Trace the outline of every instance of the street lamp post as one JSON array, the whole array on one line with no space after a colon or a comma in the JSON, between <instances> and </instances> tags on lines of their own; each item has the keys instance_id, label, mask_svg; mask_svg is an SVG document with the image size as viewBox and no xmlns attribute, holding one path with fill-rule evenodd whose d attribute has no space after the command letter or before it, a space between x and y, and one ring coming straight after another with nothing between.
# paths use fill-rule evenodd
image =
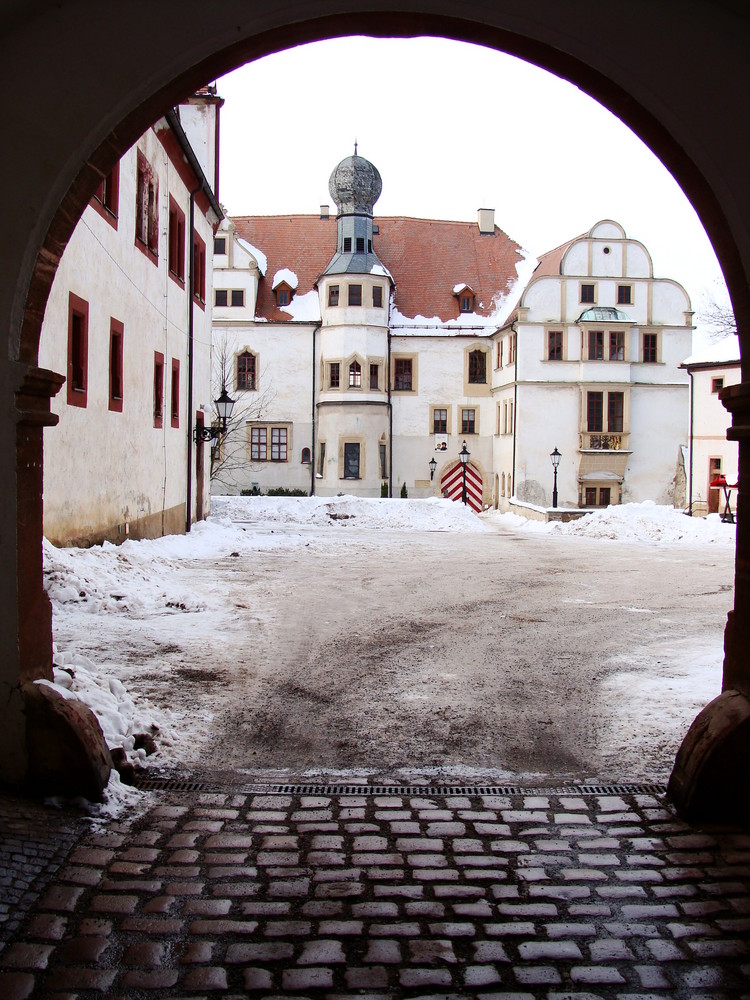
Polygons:
<instances>
[{"instance_id":1,"label":"street lamp post","mask_svg":"<svg viewBox=\"0 0 750 1000\"><path fill-rule=\"evenodd\" d=\"M219 425L206 428L200 427L194 428L193 437L195 443L204 442L214 442L227 433L227 426L232 414L235 402L228 393L225 384L221 393L214 403L219 420Z\"/></svg>"},{"instance_id":2,"label":"street lamp post","mask_svg":"<svg viewBox=\"0 0 750 1000\"><path fill-rule=\"evenodd\" d=\"M562 456L556 446L550 456L553 467L554 475L552 501L552 507L557 509L558 503L557 476L558 472L558 467Z\"/></svg>"},{"instance_id":3,"label":"street lamp post","mask_svg":"<svg viewBox=\"0 0 750 1000\"><path fill-rule=\"evenodd\" d=\"M462 501L465 506L467 503L466 468L470 454L467 449L466 442L464 439L462 449L459 453L459 458L462 464L463 481L462 490Z\"/></svg>"},{"instance_id":4,"label":"street lamp post","mask_svg":"<svg viewBox=\"0 0 750 1000\"><path fill-rule=\"evenodd\" d=\"M437 467L437 463L433 456L428 464L430 471L430 479L431 483L434 479L434 475Z\"/></svg>"}]
</instances>

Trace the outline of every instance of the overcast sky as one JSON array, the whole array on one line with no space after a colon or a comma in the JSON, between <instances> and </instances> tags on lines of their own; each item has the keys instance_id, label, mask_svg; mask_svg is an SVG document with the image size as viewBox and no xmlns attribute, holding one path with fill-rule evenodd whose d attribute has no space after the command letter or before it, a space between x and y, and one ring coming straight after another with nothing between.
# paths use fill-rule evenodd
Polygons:
<instances>
[{"instance_id":1,"label":"overcast sky","mask_svg":"<svg viewBox=\"0 0 750 1000\"><path fill-rule=\"evenodd\" d=\"M652 255L655 275L680 280L699 311L705 290L721 296L721 269L698 217L675 181L650 150L620 121L577 88L536 67L495 51L442 39L384 40L352 37L299 47L252 63L217 81L222 98L220 197L229 214L317 213L321 203L333 203L327 188L331 170L355 148L379 169L384 186L374 214L475 221L478 207L494 208L496 225L536 256L591 228L601 218L620 221L628 236L642 241Z\"/></svg>"}]
</instances>

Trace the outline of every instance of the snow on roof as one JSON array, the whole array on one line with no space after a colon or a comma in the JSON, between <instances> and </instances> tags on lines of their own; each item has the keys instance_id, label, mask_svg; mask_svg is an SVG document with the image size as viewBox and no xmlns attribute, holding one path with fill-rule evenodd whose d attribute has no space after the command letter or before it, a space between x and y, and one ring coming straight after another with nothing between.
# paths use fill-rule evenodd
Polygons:
<instances>
[{"instance_id":1,"label":"snow on roof","mask_svg":"<svg viewBox=\"0 0 750 1000\"><path fill-rule=\"evenodd\" d=\"M452 291L454 295L458 295L465 289L471 290L470 286L464 282L455 284Z\"/></svg>"},{"instance_id":2,"label":"snow on roof","mask_svg":"<svg viewBox=\"0 0 750 1000\"><path fill-rule=\"evenodd\" d=\"M295 295L288 304L278 308L282 311L289 314L294 321L304 321L319 322L321 318L319 296L317 290L314 289L302 295Z\"/></svg>"},{"instance_id":3,"label":"snow on roof","mask_svg":"<svg viewBox=\"0 0 750 1000\"><path fill-rule=\"evenodd\" d=\"M736 363L740 361L739 339L737 335L732 334L699 350L684 361L683 367L727 363Z\"/></svg>"},{"instance_id":4,"label":"snow on roof","mask_svg":"<svg viewBox=\"0 0 750 1000\"><path fill-rule=\"evenodd\" d=\"M298 286L298 277L294 272L287 268L282 268L275 272L272 284L272 288L275 290L281 283L287 284L291 289L296 290Z\"/></svg>"},{"instance_id":5,"label":"snow on roof","mask_svg":"<svg viewBox=\"0 0 750 1000\"><path fill-rule=\"evenodd\" d=\"M528 268L530 259L520 246L496 226L492 236L480 233L476 222L460 222L399 217L375 217L379 230L372 241L384 273L395 282L395 304L402 320L414 320L417 326L425 324L424 317L434 317L442 325L457 318L458 308L453 289L459 277L471 287L475 295L475 312L478 317L492 317L489 323L474 319L474 325L495 325L510 313L509 300L515 300L521 274ZM314 288L336 250L337 224L335 218L321 219L319 215L234 217L233 221L239 234L254 247L262 247L268 258L268 274L292 266L299 279L297 292L303 294ZM256 308L256 317L284 321L289 315L278 308L271 286L260 282ZM376 264L373 274L381 273Z\"/></svg>"},{"instance_id":6,"label":"snow on roof","mask_svg":"<svg viewBox=\"0 0 750 1000\"><path fill-rule=\"evenodd\" d=\"M248 241L238 236L237 240L240 245L253 256L257 263L261 275L265 275L267 268L267 257L261 250L254 246Z\"/></svg>"}]
</instances>

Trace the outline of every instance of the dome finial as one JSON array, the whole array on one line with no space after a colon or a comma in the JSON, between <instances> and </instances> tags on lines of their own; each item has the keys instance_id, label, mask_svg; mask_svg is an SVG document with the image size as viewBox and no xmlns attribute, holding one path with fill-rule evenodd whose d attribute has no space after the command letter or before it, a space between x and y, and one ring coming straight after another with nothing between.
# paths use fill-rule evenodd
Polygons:
<instances>
[{"instance_id":1,"label":"dome finial","mask_svg":"<svg viewBox=\"0 0 750 1000\"><path fill-rule=\"evenodd\" d=\"M354 146L354 156L356 157L357 155L358 143L355 137Z\"/></svg>"}]
</instances>

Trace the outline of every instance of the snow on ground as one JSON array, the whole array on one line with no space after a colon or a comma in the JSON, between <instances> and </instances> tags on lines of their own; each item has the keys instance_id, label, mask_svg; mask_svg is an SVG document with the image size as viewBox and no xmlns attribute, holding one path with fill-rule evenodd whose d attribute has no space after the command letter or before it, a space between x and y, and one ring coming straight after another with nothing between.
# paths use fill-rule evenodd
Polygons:
<instances>
[{"instance_id":1,"label":"snow on ground","mask_svg":"<svg viewBox=\"0 0 750 1000\"><path fill-rule=\"evenodd\" d=\"M262 522L317 526L327 526L424 531L447 531L480 532L490 530L468 507L443 498L413 499L401 499L359 498L343 495L338 497L271 497L267 496L247 497L212 497L212 516L254 524Z\"/></svg>"},{"instance_id":2,"label":"snow on ground","mask_svg":"<svg viewBox=\"0 0 750 1000\"><path fill-rule=\"evenodd\" d=\"M408 499L260 497L212 497L212 518L195 526L190 534L81 549L59 549L44 541L44 579L55 616L75 614L120 615L136 620L201 615L207 608L200 595L180 589L175 570L188 561L212 560L229 555L314 544L325 548L342 530L367 529L371 546L393 532L472 532L546 533L561 538L583 538L655 545L734 545L735 529L715 515L705 519L689 518L673 508L647 503L610 507L569 523L529 521L514 514L489 511L478 517L467 507L444 499ZM183 738L176 717L141 700L136 703L116 675L118 665L107 662L106 671L79 653L56 649L54 657L54 685L64 697L75 696L89 706L99 719L109 748L123 747L130 761L142 766L169 762L169 750ZM680 672L634 668L632 649L623 661L622 671L607 681L608 692L618 709L613 715L611 738L616 748L641 727L658 732L666 705L678 694L697 709L714 696L721 650L680 650ZM99 815L114 815L133 804L133 792L114 774ZM134 744L139 733L154 734L160 750L151 758Z\"/></svg>"},{"instance_id":3,"label":"snow on ground","mask_svg":"<svg viewBox=\"0 0 750 1000\"><path fill-rule=\"evenodd\" d=\"M546 522L528 520L514 513L488 512L482 516L489 523L515 530L573 537L657 544L735 544L735 525L722 523L719 514L711 514L707 518L689 517L674 507L647 502L611 506L565 523L558 521Z\"/></svg>"}]
</instances>

